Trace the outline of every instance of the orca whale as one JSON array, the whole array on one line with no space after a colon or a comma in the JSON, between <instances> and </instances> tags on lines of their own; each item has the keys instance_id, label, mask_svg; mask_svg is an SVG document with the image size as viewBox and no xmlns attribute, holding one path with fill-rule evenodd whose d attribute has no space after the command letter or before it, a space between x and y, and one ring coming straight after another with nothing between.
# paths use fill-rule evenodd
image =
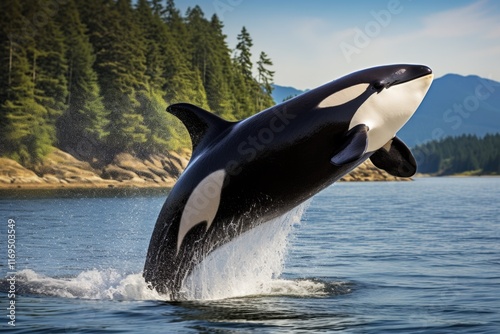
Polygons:
<instances>
[{"instance_id":1,"label":"orca whale","mask_svg":"<svg viewBox=\"0 0 500 334\"><path fill-rule=\"evenodd\" d=\"M179 118L189 131L193 148L190 162L170 192L159 215L151 238L143 273L145 280L160 293L169 294L171 299L182 299L180 291L183 283L195 266L214 250L256 226L284 214L341 178L368 158L378 167L395 176L410 177L416 172L416 162L408 148L395 134L409 120L423 99L432 82L432 70L424 65L383 65L354 72L238 122L229 122L207 111L190 104L182 103L169 106L167 111Z\"/></svg>"}]
</instances>

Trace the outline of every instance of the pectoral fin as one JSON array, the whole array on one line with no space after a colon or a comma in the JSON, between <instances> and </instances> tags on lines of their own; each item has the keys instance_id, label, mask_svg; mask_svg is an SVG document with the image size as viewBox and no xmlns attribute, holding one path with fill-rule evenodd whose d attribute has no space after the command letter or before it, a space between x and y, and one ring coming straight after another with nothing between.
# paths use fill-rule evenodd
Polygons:
<instances>
[{"instance_id":1,"label":"pectoral fin","mask_svg":"<svg viewBox=\"0 0 500 334\"><path fill-rule=\"evenodd\" d=\"M333 156L330 161L333 165L340 166L355 161L362 157L366 152L368 145L368 127L364 124L359 124L354 127L346 134L345 138L345 142L340 151Z\"/></svg>"},{"instance_id":2,"label":"pectoral fin","mask_svg":"<svg viewBox=\"0 0 500 334\"><path fill-rule=\"evenodd\" d=\"M393 176L406 177L412 177L416 172L417 165L415 159L407 146L398 138L394 137L385 145L374 153L370 158L375 166L386 171Z\"/></svg>"}]
</instances>

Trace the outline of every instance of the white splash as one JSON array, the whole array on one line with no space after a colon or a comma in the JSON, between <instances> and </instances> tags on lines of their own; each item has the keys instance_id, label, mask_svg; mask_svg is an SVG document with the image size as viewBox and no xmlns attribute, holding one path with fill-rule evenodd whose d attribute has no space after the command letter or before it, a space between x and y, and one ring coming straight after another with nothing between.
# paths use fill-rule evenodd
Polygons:
<instances>
[{"instance_id":1,"label":"white splash","mask_svg":"<svg viewBox=\"0 0 500 334\"><path fill-rule=\"evenodd\" d=\"M248 231L236 239L214 251L194 269L192 273L185 281L182 288L182 295L189 300L211 300L253 295L261 295L270 294L276 287L276 280L282 273L289 237L295 225L299 224L302 215L308 204L302 204L283 215Z\"/></svg>"},{"instance_id":2,"label":"white splash","mask_svg":"<svg viewBox=\"0 0 500 334\"><path fill-rule=\"evenodd\" d=\"M311 280L286 280L280 278L283 268L289 240L294 227L299 223L307 204L303 204L283 215L251 230L211 253L203 262L198 265L184 283L182 293L187 300L212 300L259 295L318 296L328 295L328 283ZM29 269L25 269L16 273L17 281L22 285L24 293L70 298L137 301L146 300L169 300L168 296L159 294L146 283L141 273L125 274L115 269L83 271L75 277L63 278L54 278L46 276Z\"/></svg>"},{"instance_id":3,"label":"white splash","mask_svg":"<svg viewBox=\"0 0 500 334\"><path fill-rule=\"evenodd\" d=\"M51 278L29 269L17 272L16 277L28 293L60 297L69 298L97 299L102 300L165 300L166 298L160 295L154 290L150 289L142 276L142 273L124 275L113 269L105 270L91 270L81 272L78 276L70 278Z\"/></svg>"}]
</instances>

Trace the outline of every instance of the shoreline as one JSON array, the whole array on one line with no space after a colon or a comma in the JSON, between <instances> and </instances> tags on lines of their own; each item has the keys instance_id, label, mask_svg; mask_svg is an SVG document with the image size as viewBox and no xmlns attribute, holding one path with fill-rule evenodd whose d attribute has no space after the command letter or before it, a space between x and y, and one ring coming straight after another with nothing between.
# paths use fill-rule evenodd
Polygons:
<instances>
[{"instance_id":1,"label":"shoreline","mask_svg":"<svg viewBox=\"0 0 500 334\"><path fill-rule=\"evenodd\" d=\"M130 183L126 182L120 182L118 183L101 184L99 183L92 184L86 183L63 183L59 184L41 183L28 183L18 184L20 183L10 184L0 183L0 191L11 190L78 190L92 190L115 189L119 190L134 189L149 189L168 190L172 189L175 184L157 184L150 182L143 182L145 183L135 182ZM403 180L389 179L379 180L381 179L373 180L342 180L342 179L336 182L399 182ZM403 181L410 181L410 179Z\"/></svg>"},{"instance_id":2,"label":"shoreline","mask_svg":"<svg viewBox=\"0 0 500 334\"><path fill-rule=\"evenodd\" d=\"M70 154L55 148L45 159L42 163L32 168L26 168L10 158L0 158L0 189L8 190L21 189L76 189L149 188L168 189L172 188L181 172L186 168L190 157L190 152L168 152L162 155L155 155L140 159L127 153L118 154L110 163L96 167L85 161L79 160Z\"/></svg>"},{"instance_id":3,"label":"shoreline","mask_svg":"<svg viewBox=\"0 0 500 334\"><path fill-rule=\"evenodd\" d=\"M134 182L107 180L103 180L103 182L95 183L80 182L68 183L14 183L8 184L4 183L0 183L0 191L14 190L18 191L27 190L25 191L42 190L102 190L106 189L127 190L146 190L150 189L157 190L171 190L175 184L175 182L156 183L147 181L141 182L134 181ZM449 175L443 176L417 175L408 180L424 178L499 178L500 175ZM346 180L342 179L337 182L399 182L403 180L391 179L376 179L370 180L364 179L350 179Z\"/></svg>"},{"instance_id":4,"label":"shoreline","mask_svg":"<svg viewBox=\"0 0 500 334\"><path fill-rule=\"evenodd\" d=\"M14 183L10 184L0 183L0 190L61 190L65 189L72 190L89 190L96 189L94 190L109 189L163 189L170 190L176 182L172 183L159 184L151 182L122 182L109 180L109 182L95 183L76 182L72 183Z\"/></svg>"},{"instance_id":5,"label":"shoreline","mask_svg":"<svg viewBox=\"0 0 500 334\"><path fill-rule=\"evenodd\" d=\"M92 167L88 162L79 160L70 154L55 148L41 164L31 169L26 168L13 160L0 157L0 190L4 193L11 191L62 190L80 190L127 189L131 190L148 189L168 190L172 189L180 175L187 166L192 152L185 150L178 152L167 152L161 155L156 155L141 159L126 153L118 154L110 163L99 168ZM374 166L368 159L350 173L341 178L338 182L370 182L393 181L411 181L412 179L394 177ZM488 177L500 177L500 175L476 175L465 173L461 174L440 176L427 174L417 174L412 178L445 177Z\"/></svg>"},{"instance_id":6,"label":"shoreline","mask_svg":"<svg viewBox=\"0 0 500 334\"><path fill-rule=\"evenodd\" d=\"M111 163L99 168L92 167L88 162L79 160L68 153L55 148L41 164L31 169L26 168L15 161L7 158L0 158L0 188L3 192L25 190L90 189L163 189L168 190L172 188L181 174L188 164L191 152L186 150L179 152L167 152L162 155L150 156L142 159L126 153L118 154ZM374 166L371 161L367 160L339 181L347 182L394 181L411 181L411 179L394 177Z\"/></svg>"},{"instance_id":7,"label":"shoreline","mask_svg":"<svg viewBox=\"0 0 500 334\"><path fill-rule=\"evenodd\" d=\"M487 174L483 175L473 174L469 174L464 173L464 174L443 175L418 174L415 175L411 178L495 178L500 177L500 174Z\"/></svg>"}]
</instances>

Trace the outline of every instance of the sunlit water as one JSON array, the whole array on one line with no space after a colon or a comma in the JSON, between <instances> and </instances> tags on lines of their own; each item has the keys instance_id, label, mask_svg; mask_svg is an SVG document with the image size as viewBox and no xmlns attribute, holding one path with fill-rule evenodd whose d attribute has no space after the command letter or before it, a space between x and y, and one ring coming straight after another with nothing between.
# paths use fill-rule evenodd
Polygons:
<instances>
[{"instance_id":1,"label":"sunlit water","mask_svg":"<svg viewBox=\"0 0 500 334\"><path fill-rule=\"evenodd\" d=\"M500 178L432 178L400 183L339 183L319 194L308 204L294 210L284 217L250 232L242 240L226 246L200 266L184 285L183 290L189 302L172 302L148 288L141 275L150 235L166 194L160 191L39 192L35 194L0 192L1 241L0 278L7 274L7 221L14 218L16 226L16 332L56 333L61 332L231 332L255 330L259 332L344 331L354 333L420 332L425 333L498 333L500 329ZM8 284L4 278L1 283L0 330L12 330L7 323Z\"/></svg>"}]
</instances>

